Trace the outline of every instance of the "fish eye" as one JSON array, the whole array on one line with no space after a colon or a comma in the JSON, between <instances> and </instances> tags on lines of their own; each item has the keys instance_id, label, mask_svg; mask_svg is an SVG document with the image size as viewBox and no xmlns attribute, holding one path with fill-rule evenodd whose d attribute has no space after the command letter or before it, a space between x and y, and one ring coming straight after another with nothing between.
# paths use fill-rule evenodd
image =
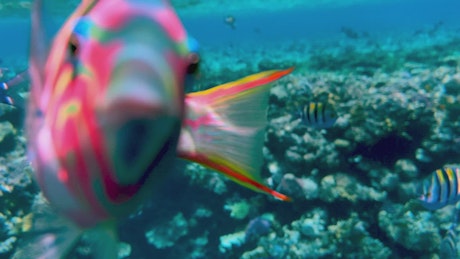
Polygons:
<instances>
[{"instance_id":1,"label":"fish eye","mask_svg":"<svg viewBox=\"0 0 460 259\"><path fill-rule=\"evenodd\" d=\"M79 46L79 42L76 36L75 35L71 35L71 37L69 39L69 44L68 46L70 55L73 57L74 57L78 54Z\"/></svg>"},{"instance_id":2,"label":"fish eye","mask_svg":"<svg viewBox=\"0 0 460 259\"><path fill-rule=\"evenodd\" d=\"M187 74L195 74L197 73L199 68L200 58L198 54L196 53L191 53L188 58L189 60L189 64L187 68Z\"/></svg>"}]
</instances>

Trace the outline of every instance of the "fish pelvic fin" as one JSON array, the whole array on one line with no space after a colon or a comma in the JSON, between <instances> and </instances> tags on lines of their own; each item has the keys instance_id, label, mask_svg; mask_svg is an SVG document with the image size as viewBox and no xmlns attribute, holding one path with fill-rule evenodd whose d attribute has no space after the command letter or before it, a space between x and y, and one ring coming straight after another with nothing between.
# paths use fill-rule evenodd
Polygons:
<instances>
[{"instance_id":1,"label":"fish pelvic fin","mask_svg":"<svg viewBox=\"0 0 460 259\"><path fill-rule=\"evenodd\" d=\"M272 70L259 73L203 91L193 93L186 95L186 116L182 129L178 149L178 155L182 158L193 161L217 171L223 174L239 184L253 190L269 194L280 200L289 201L289 197L273 190L263 184L260 175L260 169L263 162L263 155L262 151L267 123L266 114L270 87L270 83L290 73L294 68L283 70Z\"/></svg>"},{"instance_id":2,"label":"fish pelvic fin","mask_svg":"<svg viewBox=\"0 0 460 259\"><path fill-rule=\"evenodd\" d=\"M32 213L24 218L22 227L23 231L17 247L11 259L27 259L34 258L38 259L61 258L73 258L75 251L81 238L90 244L91 251L93 258L108 259L118 259L118 240L116 232L116 222L113 220L108 220L90 228L82 228L57 213L48 203L42 200L33 205Z\"/></svg>"},{"instance_id":3,"label":"fish pelvic fin","mask_svg":"<svg viewBox=\"0 0 460 259\"><path fill-rule=\"evenodd\" d=\"M12 257L14 259L18 259L35 258L39 259L56 258L65 258L76 245L83 231L71 222L57 215L55 211L46 203L41 203L38 205L34 205L34 210L27 218L27 223L23 224L23 229L27 226L22 234L15 252Z\"/></svg>"}]
</instances>

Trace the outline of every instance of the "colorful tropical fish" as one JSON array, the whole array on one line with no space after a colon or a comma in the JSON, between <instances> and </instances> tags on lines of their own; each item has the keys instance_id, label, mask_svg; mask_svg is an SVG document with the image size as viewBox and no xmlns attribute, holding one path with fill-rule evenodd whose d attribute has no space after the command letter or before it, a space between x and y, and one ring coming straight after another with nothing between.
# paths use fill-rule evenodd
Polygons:
<instances>
[{"instance_id":1,"label":"colorful tropical fish","mask_svg":"<svg viewBox=\"0 0 460 259\"><path fill-rule=\"evenodd\" d=\"M84 0L61 28L51 46L47 47L42 27L41 0L33 2L30 69L31 85L26 121L29 157L35 170L36 179L44 195L58 212L74 223L73 234L64 238L52 232L40 240L25 244L28 252L17 257L41 257L40 246L46 246L44 258L57 258L63 256L74 243L83 229L99 229L100 235L96 258L116 258L116 236L114 229L115 222L133 212L148 199L152 188L171 167L176 155L197 162L221 172L235 181L254 190L270 194L283 201L289 198L263 185L259 175L264 137L265 117L269 92L269 83L289 73L292 69L266 71L201 92L184 95L184 84L191 82L199 60L195 42L189 38L176 14L167 1L153 0Z\"/></svg>"},{"instance_id":2,"label":"colorful tropical fish","mask_svg":"<svg viewBox=\"0 0 460 259\"><path fill-rule=\"evenodd\" d=\"M436 170L427 178L421 183L420 190L420 196L418 199L422 205L426 208L431 210L435 210L444 207L448 205L453 204L460 200L460 190L459 186L460 182L460 167L453 165L449 166L444 166L443 168Z\"/></svg>"},{"instance_id":3,"label":"colorful tropical fish","mask_svg":"<svg viewBox=\"0 0 460 259\"><path fill-rule=\"evenodd\" d=\"M320 102L311 102L307 104L302 108L298 112L299 116L303 124L308 127L319 128L328 128L333 126L337 119L337 115L335 111L331 106L326 103Z\"/></svg>"}]
</instances>

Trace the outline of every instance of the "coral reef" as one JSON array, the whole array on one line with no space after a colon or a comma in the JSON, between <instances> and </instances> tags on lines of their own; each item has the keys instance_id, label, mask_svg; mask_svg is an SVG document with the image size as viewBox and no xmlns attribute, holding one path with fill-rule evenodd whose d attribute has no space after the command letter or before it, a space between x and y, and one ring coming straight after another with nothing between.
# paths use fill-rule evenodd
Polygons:
<instances>
[{"instance_id":1,"label":"coral reef","mask_svg":"<svg viewBox=\"0 0 460 259\"><path fill-rule=\"evenodd\" d=\"M179 213L173 217L171 221L163 223L162 225L147 231L145 235L149 243L160 249L169 247L173 246L178 239L186 235L188 231L188 223L185 219L182 213Z\"/></svg>"},{"instance_id":2,"label":"coral reef","mask_svg":"<svg viewBox=\"0 0 460 259\"><path fill-rule=\"evenodd\" d=\"M407 249L416 251L433 252L439 249L440 242L442 238L438 230L438 226L437 222L433 220L433 216L430 212L424 211L415 213L410 210L405 210L400 206L395 205L391 212L384 210L380 211L378 217L379 221L379 225L386 234L395 242L401 245Z\"/></svg>"},{"instance_id":3,"label":"coral reef","mask_svg":"<svg viewBox=\"0 0 460 259\"><path fill-rule=\"evenodd\" d=\"M269 120L264 153L267 162L263 170L269 184L277 190L293 197L296 201L291 205L271 205L262 211L273 211L276 218L270 233L260 237L257 242L242 243L242 231L234 232L238 244L225 249L226 254L237 251L243 258L396 258L405 256L430 258L438 253L442 236L452 222L452 207L436 212L425 211L410 203L417 195L417 184L433 169L458 159L458 111L457 103L460 87L458 69L459 55L455 54L457 38L449 33L435 36L429 41L408 41L366 42L358 39L342 45L318 48L314 49L300 44L294 48L288 44L279 47L281 53L292 53L292 60L287 56L263 59L243 65L245 55L262 56L257 49L228 56L227 64L240 64L231 68L204 65L208 69L236 73L243 67L247 70L295 64L297 71L273 86L270 98ZM310 101L327 101L333 105L340 116L334 128L319 130L301 126L296 115L296 108ZM220 52L214 49L213 56Z\"/></svg>"},{"instance_id":4,"label":"coral reef","mask_svg":"<svg viewBox=\"0 0 460 259\"><path fill-rule=\"evenodd\" d=\"M227 204L223 207L227 210L230 211L230 215L232 218L239 219L244 219L248 215L250 208L251 205L246 201L245 200L241 200L233 203Z\"/></svg>"}]
</instances>

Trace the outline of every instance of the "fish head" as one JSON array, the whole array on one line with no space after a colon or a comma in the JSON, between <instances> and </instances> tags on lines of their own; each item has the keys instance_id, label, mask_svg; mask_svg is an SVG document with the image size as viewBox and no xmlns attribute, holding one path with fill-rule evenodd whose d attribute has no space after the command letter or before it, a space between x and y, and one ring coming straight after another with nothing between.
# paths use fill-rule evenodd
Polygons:
<instances>
[{"instance_id":1,"label":"fish head","mask_svg":"<svg viewBox=\"0 0 460 259\"><path fill-rule=\"evenodd\" d=\"M324 122L322 127L325 128L329 128L333 126L337 120L338 119L338 115L335 110L329 109L324 112Z\"/></svg>"},{"instance_id":2,"label":"fish head","mask_svg":"<svg viewBox=\"0 0 460 259\"><path fill-rule=\"evenodd\" d=\"M148 189L172 165L184 113L184 83L191 83L190 77L196 70L198 59L196 43L188 37L179 19L167 1L147 1L103 0L99 1L83 1L57 34L50 48L43 69L36 65L39 61L32 50L31 65L32 88L28 114L29 147L38 182L45 195L56 208L81 225L90 225L107 218L123 216L131 212L141 204Z\"/></svg>"},{"instance_id":3,"label":"fish head","mask_svg":"<svg viewBox=\"0 0 460 259\"><path fill-rule=\"evenodd\" d=\"M426 179L422 181L417 185L417 194L420 200L426 200L431 198L431 182Z\"/></svg>"},{"instance_id":4,"label":"fish head","mask_svg":"<svg viewBox=\"0 0 460 259\"><path fill-rule=\"evenodd\" d=\"M439 188L440 188L439 184L434 181L434 177L428 177L420 182L417 186L416 188L417 200L421 205L427 209L431 210L435 210L442 207L446 205L446 201L444 200L439 200L438 198Z\"/></svg>"}]
</instances>

